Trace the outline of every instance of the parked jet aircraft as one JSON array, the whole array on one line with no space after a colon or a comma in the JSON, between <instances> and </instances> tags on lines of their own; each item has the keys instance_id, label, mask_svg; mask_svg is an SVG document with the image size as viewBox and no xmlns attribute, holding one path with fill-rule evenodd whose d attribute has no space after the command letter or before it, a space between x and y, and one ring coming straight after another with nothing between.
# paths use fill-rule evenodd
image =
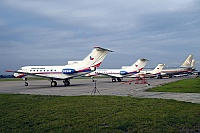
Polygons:
<instances>
[{"instance_id":1,"label":"parked jet aircraft","mask_svg":"<svg viewBox=\"0 0 200 133\"><path fill-rule=\"evenodd\" d=\"M191 63L191 70L189 72L191 73L195 71L196 71L195 64L195 59L193 59Z\"/></svg>"},{"instance_id":2,"label":"parked jet aircraft","mask_svg":"<svg viewBox=\"0 0 200 133\"><path fill-rule=\"evenodd\" d=\"M193 57L193 55L189 55L180 67L171 69L163 69L161 73L162 73L169 76L170 78L174 75L178 74L187 73L190 71L191 71L192 68L191 65Z\"/></svg>"},{"instance_id":3,"label":"parked jet aircraft","mask_svg":"<svg viewBox=\"0 0 200 133\"><path fill-rule=\"evenodd\" d=\"M87 76L92 76L103 75L108 76L112 78L112 82L116 82L116 78L119 83L121 81L123 77L126 77L140 72L147 63L148 60L146 59L139 59L131 66L129 66L125 68L119 69L98 69L95 71L86 75Z\"/></svg>"},{"instance_id":4,"label":"parked jet aircraft","mask_svg":"<svg viewBox=\"0 0 200 133\"><path fill-rule=\"evenodd\" d=\"M189 67L187 68L191 67L192 62L193 58L193 57L192 53L191 55L189 55L180 67Z\"/></svg>"},{"instance_id":5,"label":"parked jet aircraft","mask_svg":"<svg viewBox=\"0 0 200 133\"><path fill-rule=\"evenodd\" d=\"M152 77L163 78L161 76L161 72L165 64L159 64L152 70L145 71L143 70L136 74L129 76L131 78L146 77Z\"/></svg>"},{"instance_id":6,"label":"parked jet aircraft","mask_svg":"<svg viewBox=\"0 0 200 133\"><path fill-rule=\"evenodd\" d=\"M51 80L51 85L52 87L57 86L57 82L54 80L63 80L64 85L66 86L70 85L70 81L69 80L75 77L79 76L84 75L91 72L92 71L96 70L96 67L99 67L104 59L108 53L109 52L113 52L113 51L99 47L95 47L89 55L85 57L82 61L80 61L77 63L68 65L60 66L25 66L16 71L11 70L7 70L7 72L14 72L14 76L17 77L24 77L29 75L34 76L47 78ZM26 77L25 80L25 86L28 86L27 79Z\"/></svg>"}]
</instances>

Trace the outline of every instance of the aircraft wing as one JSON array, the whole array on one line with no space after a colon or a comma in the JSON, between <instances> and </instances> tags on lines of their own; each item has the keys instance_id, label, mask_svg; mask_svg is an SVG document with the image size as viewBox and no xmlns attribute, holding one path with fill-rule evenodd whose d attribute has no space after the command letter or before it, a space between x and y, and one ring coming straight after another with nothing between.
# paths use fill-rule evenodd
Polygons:
<instances>
[{"instance_id":1,"label":"aircraft wing","mask_svg":"<svg viewBox=\"0 0 200 133\"><path fill-rule=\"evenodd\" d=\"M121 78L130 77L132 76L135 77L135 74L128 74L124 75L118 74L111 74L101 73L97 73L104 76L105 76L117 78ZM137 74L137 73L136 72L136 74Z\"/></svg>"},{"instance_id":2,"label":"aircraft wing","mask_svg":"<svg viewBox=\"0 0 200 133\"><path fill-rule=\"evenodd\" d=\"M21 74L23 74L19 77L23 77L29 75L30 76L34 76L38 77L49 78L46 76L44 76L31 73L21 72L13 70L6 70L6 72L11 72Z\"/></svg>"},{"instance_id":3,"label":"aircraft wing","mask_svg":"<svg viewBox=\"0 0 200 133\"><path fill-rule=\"evenodd\" d=\"M121 78L125 77L125 75L115 74L109 74L101 73L97 73L104 76L119 78Z\"/></svg>"},{"instance_id":4,"label":"aircraft wing","mask_svg":"<svg viewBox=\"0 0 200 133\"><path fill-rule=\"evenodd\" d=\"M11 72L21 74L19 77L32 76L44 78L53 79L51 78L55 79L60 80L66 79L66 78L66 77L63 78L54 76L50 77L52 76L47 76L37 73L32 73L22 72L11 70L6 70L6 72ZM77 77L77 75L73 75L74 76L70 75L68 78L67 76L67 79L72 79L72 78ZM79 76L81 75L78 75L78 77Z\"/></svg>"}]
</instances>

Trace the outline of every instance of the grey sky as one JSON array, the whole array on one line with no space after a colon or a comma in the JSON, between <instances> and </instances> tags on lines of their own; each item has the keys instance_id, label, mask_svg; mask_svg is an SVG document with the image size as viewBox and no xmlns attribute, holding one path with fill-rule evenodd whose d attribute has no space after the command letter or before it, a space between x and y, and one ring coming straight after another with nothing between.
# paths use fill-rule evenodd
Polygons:
<instances>
[{"instance_id":1,"label":"grey sky","mask_svg":"<svg viewBox=\"0 0 200 133\"><path fill-rule=\"evenodd\" d=\"M146 67L154 67L159 63L164 63L168 66L179 66L189 54L193 54L196 61L196 68L200 69L200 20L200 2L197 0L136 0L133 1L129 0L124 1L114 0L102 0L98 1L88 0L83 1L79 0L68 1L64 0L2 0L0 3L0 53L1 57L0 74L4 74L5 69L12 69L16 70L20 67L26 65L64 65L69 60L81 60L92 50L94 46L100 46L114 50L115 52L108 55L100 68L119 68L123 65L130 65L139 58L147 58L150 60Z\"/></svg>"}]
</instances>

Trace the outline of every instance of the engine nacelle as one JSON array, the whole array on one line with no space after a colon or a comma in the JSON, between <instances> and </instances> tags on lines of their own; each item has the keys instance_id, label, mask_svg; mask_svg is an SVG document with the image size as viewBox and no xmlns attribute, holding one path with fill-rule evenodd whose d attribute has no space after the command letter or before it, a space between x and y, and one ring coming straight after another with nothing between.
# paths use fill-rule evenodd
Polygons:
<instances>
[{"instance_id":1,"label":"engine nacelle","mask_svg":"<svg viewBox=\"0 0 200 133\"><path fill-rule=\"evenodd\" d=\"M90 67L91 71L95 71L96 69L96 67Z\"/></svg>"},{"instance_id":2,"label":"engine nacelle","mask_svg":"<svg viewBox=\"0 0 200 133\"><path fill-rule=\"evenodd\" d=\"M76 72L75 69L63 69L62 72L64 74L72 74Z\"/></svg>"},{"instance_id":3,"label":"engine nacelle","mask_svg":"<svg viewBox=\"0 0 200 133\"><path fill-rule=\"evenodd\" d=\"M125 75L129 73L126 71L120 71L120 75Z\"/></svg>"}]
</instances>

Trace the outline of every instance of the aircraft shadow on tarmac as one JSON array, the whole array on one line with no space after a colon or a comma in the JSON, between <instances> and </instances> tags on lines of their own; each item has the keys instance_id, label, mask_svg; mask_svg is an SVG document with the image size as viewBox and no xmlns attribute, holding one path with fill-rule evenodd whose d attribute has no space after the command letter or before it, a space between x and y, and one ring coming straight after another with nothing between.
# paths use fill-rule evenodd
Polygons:
<instances>
[{"instance_id":1,"label":"aircraft shadow on tarmac","mask_svg":"<svg viewBox=\"0 0 200 133\"><path fill-rule=\"evenodd\" d=\"M94 86L93 83L77 83L79 84L74 84L67 86L65 86L61 84L59 86L59 84L55 87L51 87L50 85L46 85L42 84L43 85L33 84L28 85L30 86L25 87L23 88L30 89L42 89L47 88L51 89L62 88L67 88L65 89L69 88L82 86L85 87L83 86L88 86L89 88L89 86L93 87Z\"/></svg>"}]
</instances>

